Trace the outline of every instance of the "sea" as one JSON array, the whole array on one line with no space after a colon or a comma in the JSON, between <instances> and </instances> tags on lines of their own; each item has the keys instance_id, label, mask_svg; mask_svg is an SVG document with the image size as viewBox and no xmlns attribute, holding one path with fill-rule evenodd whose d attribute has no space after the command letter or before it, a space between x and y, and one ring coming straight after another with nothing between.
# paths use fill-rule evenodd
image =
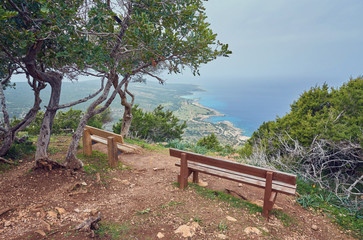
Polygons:
<instances>
[{"instance_id":1,"label":"sea","mask_svg":"<svg viewBox=\"0 0 363 240\"><path fill-rule=\"evenodd\" d=\"M212 117L205 120L215 123L222 121L229 121L242 130L244 136L251 136L259 127L263 122L272 121L278 117L282 117L290 111L290 105L299 98L302 93L315 86L320 86L325 82L324 79L306 79L293 78L285 79L253 80L255 79L239 81L237 80L222 81L211 81L204 83L198 86L204 91L197 91L190 95L184 97L190 99L197 99L201 105L214 109L225 115L223 116Z\"/></svg>"}]
</instances>

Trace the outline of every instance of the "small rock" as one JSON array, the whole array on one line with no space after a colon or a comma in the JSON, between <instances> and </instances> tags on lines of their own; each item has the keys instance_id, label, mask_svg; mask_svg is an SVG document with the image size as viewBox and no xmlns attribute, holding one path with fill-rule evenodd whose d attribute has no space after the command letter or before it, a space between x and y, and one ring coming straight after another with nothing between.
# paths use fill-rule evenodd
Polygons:
<instances>
[{"instance_id":1,"label":"small rock","mask_svg":"<svg viewBox=\"0 0 363 240\"><path fill-rule=\"evenodd\" d=\"M243 186L241 182L240 184L239 182L238 187L242 187Z\"/></svg>"},{"instance_id":2,"label":"small rock","mask_svg":"<svg viewBox=\"0 0 363 240\"><path fill-rule=\"evenodd\" d=\"M73 210L77 213L78 213L81 211L77 208Z\"/></svg>"},{"instance_id":3,"label":"small rock","mask_svg":"<svg viewBox=\"0 0 363 240\"><path fill-rule=\"evenodd\" d=\"M159 239L164 238L164 234L160 232L157 234L157 236Z\"/></svg>"},{"instance_id":4,"label":"small rock","mask_svg":"<svg viewBox=\"0 0 363 240\"><path fill-rule=\"evenodd\" d=\"M251 201L251 203L256 204L258 206L263 207L264 203L262 200L254 200L256 201ZM278 210L282 210L284 209L276 204L274 204L273 207L273 209Z\"/></svg>"},{"instance_id":5,"label":"small rock","mask_svg":"<svg viewBox=\"0 0 363 240\"><path fill-rule=\"evenodd\" d=\"M47 214L48 217L53 218L57 218L58 216L58 214L54 211L48 211Z\"/></svg>"},{"instance_id":6,"label":"small rock","mask_svg":"<svg viewBox=\"0 0 363 240\"><path fill-rule=\"evenodd\" d=\"M57 210L60 215L62 215L66 212L64 208L56 207L55 209Z\"/></svg>"},{"instance_id":7,"label":"small rock","mask_svg":"<svg viewBox=\"0 0 363 240\"><path fill-rule=\"evenodd\" d=\"M87 183L86 182L82 182L81 185L83 186L87 186Z\"/></svg>"},{"instance_id":8,"label":"small rock","mask_svg":"<svg viewBox=\"0 0 363 240\"><path fill-rule=\"evenodd\" d=\"M191 237L193 236L190 230L190 227L186 225L181 225L181 227L180 225L176 231L175 229L175 233L181 233L183 237Z\"/></svg>"},{"instance_id":9,"label":"small rock","mask_svg":"<svg viewBox=\"0 0 363 240\"><path fill-rule=\"evenodd\" d=\"M186 225L182 225L174 232L177 233L181 233L183 237L193 237L195 235L196 231L201 229L200 225L196 222L192 222L191 224L190 222Z\"/></svg>"},{"instance_id":10,"label":"small rock","mask_svg":"<svg viewBox=\"0 0 363 240\"><path fill-rule=\"evenodd\" d=\"M248 227L244 229L244 232L247 234L255 234L259 235L263 233L257 228L253 227Z\"/></svg>"},{"instance_id":11,"label":"small rock","mask_svg":"<svg viewBox=\"0 0 363 240\"><path fill-rule=\"evenodd\" d=\"M228 216L226 217L228 221L236 222L238 220L230 216Z\"/></svg>"},{"instance_id":12,"label":"small rock","mask_svg":"<svg viewBox=\"0 0 363 240\"><path fill-rule=\"evenodd\" d=\"M4 224L4 227L10 227L11 226L11 222L10 221L6 221Z\"/></svg>"},{"instance_id":13,"label":"small rock","mask_svg":"<svg viewBox=\"0 0 363 240\"><path fill-rule=\"evenodd\" d=\"M153 168L154 171L157 171L159 169L157 168Z\"/></svg>"},{"instance_id":14,"label":"small rock","mask_svg":"<svg viewBox=\"0 0 363 240\"><path fill-rule=\"evenodd\" d=\"M46 237L46 233L42 230L36 230L35 233L37 233L42 236L44 237L45 235Z\"/></svg>"},{"instance_id":15,"label":"small rock","mask_svg":"<svg viewBox=\"0 0 363 240\"><path fill-rule=\"evenodd\" d=\"M130 185L130 182L127 180L122 180L121 183L125 185Z\"/></svg>"},{"instance_id":16,"label":"small rock","mask_svg":"<svg viewBox=\"0 0 363 240\"><path fill-rule=\"evenodd\" d=\"M199 180L198 185L202 187L207 187L208 185L208 183L206 182L200 181Z\"/></svg>"},{"instance_id":17,"label":"small rock","mask_svg":"<svg viewBox=\"0 0 363 240\"><path fill-rule=\"evenodd\" d=\"M314 226L313 224L311 228L315 231L319 230L318 229L318 226L314 224Z\"/></svg>"},{"instance_id":18,"label":"small rock","mask_svg":"<svg viewBox=\"0 0 363 240\"><path fill-rule=\"evenodd\" d=\"M222 234L218 234L218 238L221 239L227 239L228 237L226 235Z\"/></svg>"}]
</instances>

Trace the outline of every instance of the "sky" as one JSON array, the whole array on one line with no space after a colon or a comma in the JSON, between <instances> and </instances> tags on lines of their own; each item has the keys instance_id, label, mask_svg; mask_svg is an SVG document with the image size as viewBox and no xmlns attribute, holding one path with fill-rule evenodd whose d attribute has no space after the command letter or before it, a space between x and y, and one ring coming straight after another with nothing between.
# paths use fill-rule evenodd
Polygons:
<instances>
[{"instance_id":1,"label":"sky","mask_svg":"<svg viewBox=\"0 0 363 240\"><path fill-rule=\"evenodd\" d=\"M251 82L270 83L295 85L305 89L310 86L326 82L333 86L339 86L351 78L363 75L363 0L223 0L209 0L205 5L208 19L214 32L218 34L218 39L228 44L233 53L229 58L221 58L209 63L201 68L201 76L193 78L188 69L180 76L166 76L172 82L195 82L203 85L210 84L218 85L221 81L226 84L246 82L247 86Z\"/></svg>"}]
</instances>

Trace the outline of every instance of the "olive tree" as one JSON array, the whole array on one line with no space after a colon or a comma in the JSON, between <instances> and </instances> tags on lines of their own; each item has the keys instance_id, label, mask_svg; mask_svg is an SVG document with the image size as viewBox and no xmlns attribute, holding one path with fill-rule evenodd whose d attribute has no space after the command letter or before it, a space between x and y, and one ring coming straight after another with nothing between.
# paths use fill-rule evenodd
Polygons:
<instances>
[{"instance_id":1,"label":"olive tree","mask_svg":"<svg viewBox=\"0 0 363 240\"><path fill-rule=\"evenodd\" d=\"M228 49L228 45L220 43L206 21L206 16L203 1L169 0L154 1L142 0L109 1L98 1L90 8L89 23L85 29L99 47L103 49L102 53L107 53L107 58L104 54L102 63L94 61L92 69L104 75L107 80L103 93L88 108L72 138L72 141L68 150L65 163L69 167L75 169L82 167L82 162L76 158L76 150L84 127L89 118L107 108L117 94L124 95L127 90L127 85L133 77L142 74L146 74L156 78L162 83L162 79L153 73L155 69L159 67L165 69L171 73L179 73L188 66L195 74L199 74L198 70L201 65L213 60L219 56L227 56L231 53ZM105 102L101 108L95 109L101 102ZM113 90L111 95L107 97L113 85Z\"/></svg>"},{"instance_id":2,"label":"olive tree","mask_svg":"<svg viewBox=\"0 0 363 240\"><path fill-rule=\"evenodd\" d=\"M0 10L3 15L0 19L0 46L2 59L1 68L8 68L10 73L6 79L8 82L12 73L20 72L26 75L33 90L35 95L35 103L32 113L24 119L28 124L35 116L40 104L39 91L47 85L51 86L51 93L40 129L35 157L37 161L48 158L47 153L53 122L57 110L83 102L96 95L98 92L72 103L60 105L60 100L62 81L65 76L73 80L78 75L86 72L87 68L86 61L91 58L98 51L87 36L80 31L81 26L84 22L87 1L79 0L66 1L62 0L49 1L41 0L31 0L27 1L17 0L5 0L0 3ZM6 119L4 125L9 125ZM91 71L85 74L92 74Z\"/></svg>"}]
</instances>

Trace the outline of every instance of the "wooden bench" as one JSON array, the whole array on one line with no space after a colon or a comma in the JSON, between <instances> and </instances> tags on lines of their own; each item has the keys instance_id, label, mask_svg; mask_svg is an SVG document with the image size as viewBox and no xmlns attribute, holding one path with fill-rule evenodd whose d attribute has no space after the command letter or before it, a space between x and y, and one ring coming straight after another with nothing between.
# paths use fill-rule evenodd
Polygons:
<instances>
[{"instance_id":1,"label":"wooden bench","mask_svg":"<svg viewBox=\"0 0 363 240\"><path fill-rule=\"evenodd\" d=\"M198 174L199 172L247 184L265 189L264 195L263 214L268 220L269 212L273 206L277 197L277 193L281 193L289 195L295 195L296 191L296 175L254 166L216 158L179 150L175 149L170 149L170 156L181 158L181 161L175 165L180 167L180 174L177 179L181 189L187 188L188 178L193 172L193 182L198 184Z\"/></svg>"},{"instance_id":2,"label":"wooden bench","mask_svg":"<svg viewBox=\"0 0 363 240\"><path fill-rule=\"evenodd\" d=\"M83 153L88 156L92 155L92 143L100 143L108 145L108 152L109 166L113 168L117 167L118 157L118 149L122 152L129 153L137 151L141 148L134 145L124 143L123 137L121 135L106 131L96 128L89 126L85 126L83 134Z\"/></svg>"}]
</instances>

